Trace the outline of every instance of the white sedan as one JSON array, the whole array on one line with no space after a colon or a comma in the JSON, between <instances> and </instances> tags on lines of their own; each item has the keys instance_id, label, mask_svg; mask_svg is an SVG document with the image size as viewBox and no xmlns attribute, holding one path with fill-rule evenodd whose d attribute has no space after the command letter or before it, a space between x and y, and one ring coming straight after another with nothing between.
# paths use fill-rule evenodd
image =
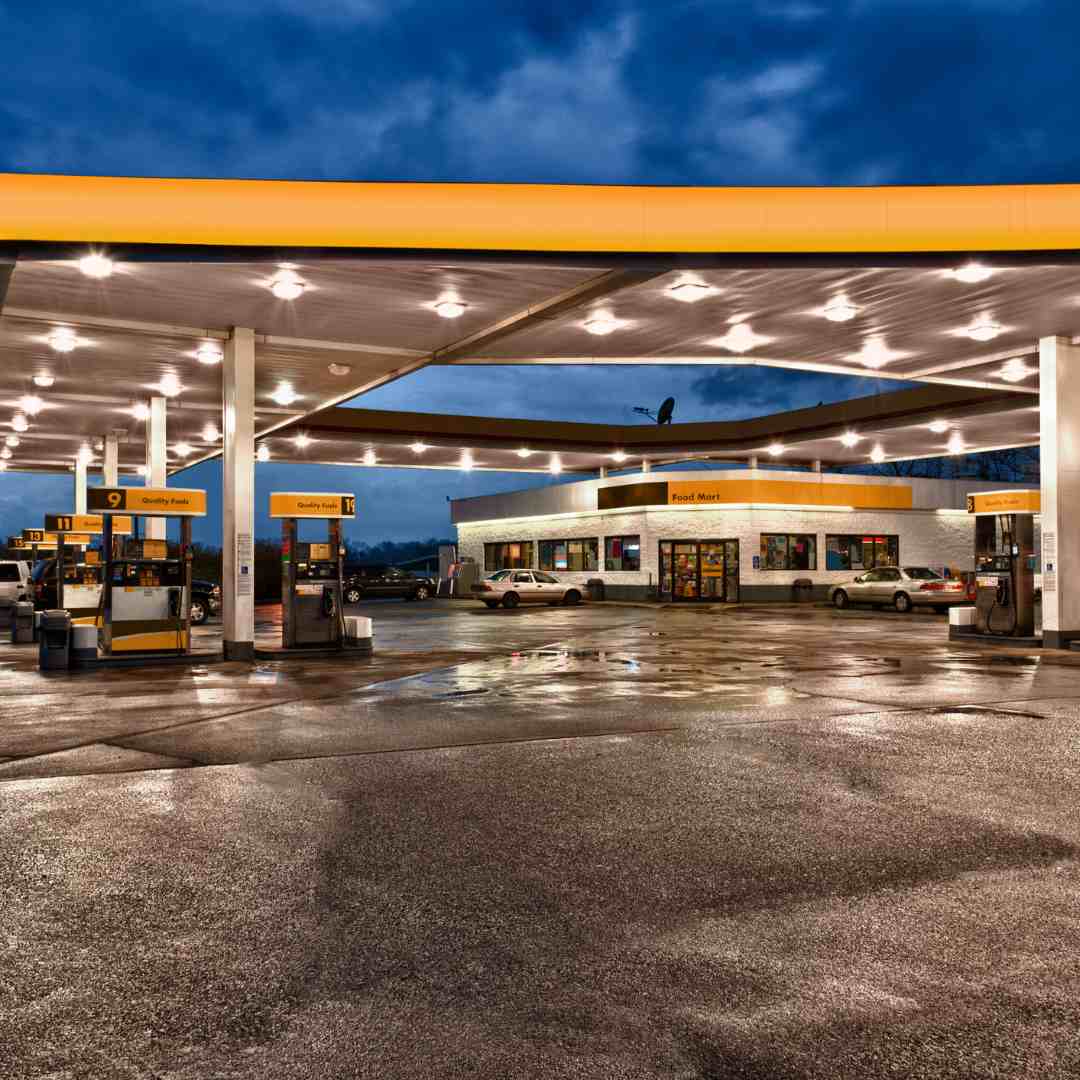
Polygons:
<instances>
[{"instance_id":1,"label":"white sedan","mask_svg":"<svg viewBox=\"0 0 1080 1080\"><path fill-rule=\"evenodd\" d=\"M520 603L577 604L582 600L582 593L579 586L559 582L552 574L535 570L502 570L494 573L475 583L472 588L473 593L489 608L494 609L501 605L506 608L516 608Z\"/></svg>"},{"instance_id":2,"label":"white sedan","mask_svg":"<svg viewBox=\"0 0 1080 1080\"><path fill-rule=\"evenodd\" d=\"M830 599L834 606L841 609L859 603L881 606L890 605L900 612L906 612L916 605L924 605L939 608L969 602L970 598L965 583L955 579L946 579L927 567L878 567L847 582L831 587Z\"/></svg>"}]
</instances>

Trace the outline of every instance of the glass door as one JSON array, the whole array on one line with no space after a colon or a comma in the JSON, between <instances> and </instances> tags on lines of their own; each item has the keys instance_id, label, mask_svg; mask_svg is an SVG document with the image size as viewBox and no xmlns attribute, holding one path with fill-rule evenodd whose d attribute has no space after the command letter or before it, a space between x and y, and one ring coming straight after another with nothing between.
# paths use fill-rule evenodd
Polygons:
<instances>
[{"instance_id":1,"label":"glass door","mask_svg":"<svg viewBox=\"0 0 1080 1080\"><path fill-rule=\"evenodd\" d=\"M739 603L739 540L727 540L723 542L724 548L724 601L728 603Z\"/></svg>"},{"instance_id":2,"label":"glass door","mask_svg":"<svg viewBox=\"0 0 1080 1080\"><path fill-rule=\"evenodd\" d=\"M720 541L705 541L700 544L701 589L700 594L701 599L717 602L723 602L725 598L725 544Z\"/></svg>"},{"instance_id":3,"label":"glass door","mask_svg":"<svg viewBox=\"0 0 1080 1080\"><path fill-rule=\"evenodd\" d=\"M673 562L672 550L673 546L671 541L661 541L660 546L660 594L662 598L670 599L673 595Z\"/></svg>"},{"instance_id":4,"label":"glass door","mask_svg":"<svg viewBox=\"0 0 1080 1080\"><path fill-rule=\"evenodd\" d=\"M661 541L659 545L660 587L660 598L678 601L696 600L732 603L739 602L739 540L687 541Z\"/></svg>"},{"instance_id":5,"label":"glass door","mask_svg":"<svg viewBox=\"0 0 1080 1080\"><path fill-rule=\"evenodd\" d=\"M697 544L690 542L675 542L674 547L674 586L673 599L678 600L695 600L699 598L699 553Z\"/></svg>"}]
</instances>

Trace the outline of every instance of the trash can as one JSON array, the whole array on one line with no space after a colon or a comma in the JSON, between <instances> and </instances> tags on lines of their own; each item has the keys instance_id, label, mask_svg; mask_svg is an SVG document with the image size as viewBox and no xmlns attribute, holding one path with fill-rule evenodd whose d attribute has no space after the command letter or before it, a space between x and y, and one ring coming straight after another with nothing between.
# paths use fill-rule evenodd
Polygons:
<instances>
[{"instance_id":1,"label":"trash can","mask_svg":"<svg viewBox=\"0 0 1080 1080\"><path fill-rule=\"evenodd\" d=\"M601 601L605 600L605 585L603 580L598 578L593 578L587 580L586 587L589 599L593 601Z\"/></svg>"},{"instance_id":2,"label":"trash can","mask_svg":"<svg viewBox=\"0 0 1080 1080\"><path fill-rule=\"evenodd\" d=\"M807 603L812 602L813 596L813 583L811 579L805 578L800 578L793 581L793 597L796 603Z\"/></svg>"},{"instance_id":3,"label":"trash can","mask_svg":"<svg viewBox=\"0 0 1080 1080\"><path fill-rule=\"evenodd\" d=\"M56 670L68 670L70 659L71 617L67 610L50 610L42 614L39 644L39 670L45 671Z\"/></svg>"},{"instance_id":4,"label":"trash can","mask_svg":"<svg viewBox=\"0 0 1080 1080\"><path fill-rule=\"evenodd\" d=\"M14 606L13 629L12 642L17 643L32 643L35 639L35 615L33 604L29 602L17 602Z\"/></svg>"},{"instance_id":5,"label":"trash can","mask_svg":"<svg viewBox=\"0 0 1080 1080\"><path fill-rule=\"evenodd\" d=\"M77 668L97 660L97 650L98 630L95 625L76 625L71 627L71 640L70 667Z\"/></svg>"},{"instance_id":6,"label":"trash can","mask_svg":"<svg viewBox=\"0 0 1080 1080\"><path fill-rule=\"evenodd\" d=\"M361 655L371 655L373 651L373 628L372 621L369 617L349 616L344 619L345 628L344 647L352 652Z\"/></svg>"}]
</instances>

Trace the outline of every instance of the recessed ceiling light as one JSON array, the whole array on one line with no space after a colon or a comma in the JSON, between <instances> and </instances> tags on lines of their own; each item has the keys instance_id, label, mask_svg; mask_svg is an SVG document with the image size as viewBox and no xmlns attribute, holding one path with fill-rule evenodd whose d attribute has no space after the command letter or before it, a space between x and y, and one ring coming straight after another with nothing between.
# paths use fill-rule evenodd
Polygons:
<instances>
[{"instance_id":1,"label":"recessed ceiling light","mask_svg":"<svg viewBox=\"0 0 1080 1080\"><path fill-rule=\"evenodd\" d=\"M618 463L624 462L628 455L623 451L619 450L612 453L611 456L612 460Z\"/></svg>"},{"instance_id":2,"label":"recessed ceiling light","mask_svg":"<svg viewBox=\"0 0 1080 1080\"><path fill-rule=\"evenodd\" d=\"M446 298L435 303L433 307L437 314L444 318L451 319L457 318L464 314L467 305L459 300L450 298Z\"/></svg>"},{"instance_id":3,"label":"recessed ceiling light","mask_svg":"<svg viewBox=\"0 0 1080 1080\"><path fill-rule=\"evenodd\" d=\"M978 342L986 342L992 340L1001 334L1004 328L995 322L989 314L982 314L975 319L971 325L958 332Z\"/></svg>"},{"instance_id":4,"label":"recessed ceiling light","mask_svg":"<svg viewBox=\"0 0 1080 1080\"><path fill-rule=\"evenodd\" d=\"M41 388L49 388L54 384L55 380L52 375L43 373L34 376L33 381L35 385Z\"/></svg>"},{"instance_id":5,"label":"recessed ceiling light","mask_svg":"<svg viewBox=\"0 0 1080 1080\"><path fill-rule=\"evenodd\" d=\"M148 468L145 464L141 464L136 467L136 473L141 477L145 477L150 473Z\"/></svg>"},{"instance_id":6,"label":"recessed ceiling light","mask_svg":"<svg viewBox=\"0 0 1080 1080\"><path fill-rule=\"evenodd\" d=\"M295 436L293 440L296 447L300 449L306 448L313 441L310 437L304 433L300 433Z\"/></svg>"},{"instance_id":7,"label":"recessed ceiling light","mask_svg":"<svg viewBox=\"0 0 1080 1080\"><path fill-rule=\"evenodd\" d=\"M956 455L962 453L965 445L962 437L959 432L954 431L950 437L947 444L947 450L950 455Z\"/></svg>"},{"instance_id":8,"label":"recessed ceiling light","mask_svg":"<svg viewBox=\"0 0 1080 1080\"><path fill-rule=\"evenodd\" d=\"M179 395L183 389L176 375L172 373L168 373L162 377L158 385L158 389L163 396L168 397L175 397Z\"/></svg>"},{"instance_id":9,"label":"recessed ceiling light","mask_svg":"<svg viewBox=\"0 0 1080 1080\"><path fill-rule=\"evenodd\" d=\"M991 277L994 272L992 268L976 262L970 262L962 266L946 271L947 276L963 283L972 284L981 282Z\"/></svg>"},{"instance_id":10,"label":"recessed ceiling light","mask_svg":"<svg viewBox=\"0 0 1080 1080\"><path fill-rule=\"evenodd\" d=\"M376 452L370 448L365 451L362 460L364 465L368 467L372 467L376 465L377 461L377 457Z\"/></svg>"},{"instance_id":11,"label":"recessed ceiling light","mask_svg":"<svg viewBox=\"0 0 1080 1080\"><path fill-rule=\"evenodd\" d=\"M713 293L713 289L707 284L692 280L685 280L677 283L668 289L668 294L673 298L681 302L690 303L698 301Z\"/></svg>"},{"instance_id":12,"label":"recessed ceiling light","mask_svg":"<svg viewBox=\"0 0 1080 1080\"><path fill-rule=\"evenodd\" d=\"M831 322L844 322L852 319L859 313L859 308L850 301L845 294L840 293L835 296L819 310L821 315Z\"/></svg>"},{"instance_id":13,"label":"recessed ceiling light","mask_svg":"<svg viewBox=\"0 0 1080 1080\"><path fill-rule=\"evenodd\" d=\"M999 376L1005 381L1012 383L1019 382L1036 373L1037 369L1027 365L1023 359L1018 357L1009 360L998 372Z\"/></svg>"},{"instance_id":14,"label":"recessed ceiling light","mask_svg":"<svg viewBox=\"0 0 1080 1080\"><path fill-rule=\"evenodd\" d=\"M181 442L174 445L173 450L179 457L184 458L191 455L193 451L191 445L185 442Z\"/></svg>"},{"instance_id":15,"label":"recessed ceiling light","mask_svg":"<svg viewBox=\"0 0 1080 1080\"><path fill-rule=\"evenodd\" d=\"M784 444L777 442L772 442L767 448L768 453L772 456L776 457L784 453L785 449Z\"/></svg>"},{"instance_id":16,"label":"recessed ceiling light","mask_svg":"<svg viewBox=\"0 0 1080 1080\"><path fill-rule=\"evenodd\" d=\"M516 451L517 456L522 459L526 459L532 455L533 451L530 449L523 447Z\"/></svg>"},{"instance_id":17,"label":"recessed ceiling light","mask_svg":"<svg viewBox=\"0 0 1080 1080\"><path fill-rule=\"evenodd\" d=\"M18 432L24 432L28 430L29 424L25 416L20 413L16 413L13 417L10 423L11 428Z\"/></svg>"},{"instance_id":18,"label":"recessed ceiling light","mask_svg":"<svg viewBox=\"0 0 1080 1080\"><path fill-rule=\"evenodd\" d=\"M330 363L328 366L329 373L337 377L342 377L348 375L352 370L351 366L337 363Z\"/></svg>"},{"instance_id":19,"label":"recessed ceiling light","mask_svg":"<svg viewBox=\"0 0 1080 1080\"><path fill-rule=\"evenodd\" d=\"M208 365L215 365L221 362L223 357L220 347L215 344L207 342L200 345L196 352L196 357L201 364Z\"/></svg>"},{"instance_id":20,"label":"recessed ceiling light","mask_svg":"<svg viewBox=\"0 0 1080 1080\"><path fill-rule=\"evenodd\" d=\"M846 358L860 363L864 366L871 369L877 369L894 360L904 358L912 354L907 352L888 348L882 336L877 334L872 334L865 339L861 348L857 353L848 354Z\"/></svg>"},{"instance_id":21,"label":"recessed ceiling light","mask_svg":"<svg viewBox=\"0 0 1080 1080\"><path fill-rule=\"evenodd\" d=\"M74 331L68 327L57 327L49 333L45 339L53 350L62 353L68 353L72 351L81 343Z\"/></svg>"},{"instance_id":22,"label":"recessed ceiling light","mask_svg":"<svg viewBox=\"0 0 1080 1080\"><path fill-rule=\"evenodd\" d=\"M939 419L931 422L928 426L929 430L936 434L941 434L947 431L951 427L951 423L948 421L943 419Z\"/></svg>"},{"instance_id":23,"label":"recessed ceiling light","mask_svg":"<svg viewBox=\"0 0 1080 1080\"><path fill-rule=\"evenodd\" d=\"M411 448L414 453L418 455L424 453L428 448L427 444L426 444L421 441L417 441L411 444Z\"/></svg>"},{"instance_id":24,"label":"recessed ceiling light","mask_svg":"<svg viewBox=\"0 0 1080 1080\"><path fill-rule=\"evenodd\" d=\"M266 462L270 460L271 454L268 446L264 444L260 444L257 449L256 454L256 459L260 462Z\"/></svg>"},{"instance_id":25,"label":"recessed ceiling light","mask_svg":"<svg viewBox=\"0 0 1080 1080\"><path fill-rule=\"evenodd\" d=\"M467 471L472 469L475 463L471 454L468 450L464 450L461 455L459 466L462 470Z\"/></svg>"},{"instance_id":26,"label":"recessed ceiling light","mask_svg":"<svg viewBox=\"0 0 1080 1080\"><path fill-rule=\"evenodd\" d=\"M280 300L289 301L299 298L305 290L306 286L293 269L284 266L270 282L270 288L273 295Z\"/></svg>"},{"instance_id":27,"label":"recessed ceiling light","mask_svg":"<svg viewBox=\"0 0 1080 1080\"><path fill-rule=\"evenodd\" d=\"M151 411L148 405L142 402L134 404L131 410L131 414L137 421L144 421L149 418Z\"/></svg>"},{"instance_id":28,"label":"recessed ceiling light","mask_svg":"<svg viewBox=\"0 0 1080 1080\"><path fill-rule=\"evenodd\" d=\"M271 397L274 402L282 406L286 406L290 405L297 400L299 395L296 394L291 383L286 381L281 381L278 385Z\"/></svg>"},{"instance_id":29,"label":"recessed ceiling light","mask_svg":"<svg viewBox=\"0 0 1080 1080\"><path fill-rule=\"evenodd\" d=\"M31 416L35 416L45 407L45 403L40 397L33 395L25 395L19 398L18 403L21 411Z\"/></svg>"},{"instance_id":30,"label":"recessed ceiling light","mask_svg":"<svg viewBox=\"0 0 1080 1080\"><path fill-rule=\"evenodd\" d=\"M879 443L872 448L870 455L870 460L875 463L880 463L884 461L886 456L884 450Z\"/></svg>"},{"instance_id":31,"label":"recessed ceiling light","mask_svg":"<svg viewBox=\"0 0 1080 1080\"><path fill-rule=\"evenodd\" d=\"M11 450L6 447L2 448L4 449L0 449L0 459L9 460L12 456Z\"/></svg>"},{"instance_id":32,"label":"recessed ceiling light","mask_svg":"<svg viewBox=\"0 0 1080 1080\"><path fill-rule=\"evenodd\" d=\"M775 339L762 335L756 334L748 322L738 322L730 327L726 334L719 338L713 340L712 344L716 345L733 352L741 354L768 343Z\"/></svg>"},{"instance_id":33,"label":"recessed ceiling light","mask_svg":"<svg viewBox=\"0 0 1080 1080\"><path fill-rule=\"evenodd\" d=\"M562 465L561 460L558 455L552 455L549 464L549 471L553 474L559 474L562 470Z\"/></svg>"},{"instance_id":34,"label":"recessed ceiling light","mask_svg":"<svg viewBox=\"0 0 1080 1080\"><path fill-rule=\"evenodd\" d=\"M598 312L585 321L584 328L591 334L599 336L605 336L615 331L621 325L620 321L614 318L609 312Z\"/></svg>"},{"instance_id":35,"label":"recessed ceiling light","mask_svg":"<svg viewBox=\"0 0 1080 1080\"><path fill-rule=\"evenodd\" d=\"M862 440L862 436L853 431L845 431L840 437L841 444L847 448L854 447L858 442Z\"/></svg>"},{"instance_id":36,"label":"recessed ceiling light","mask_svg":"<svg viewBox=\"0 0 1080 1080\"><path fill-rule=\"evenodd\" d=\"M78 263L79 268L84 275L97 279L103 279L111 276L115 268L112 260L99 253L91 253L81 258Z\"/></svg>"},{"instance_id":37,"label":"recessed ceiling light","mask_svg":"<svg viewBox=\"0 0 1080 1080\"><path fill-rule=\"evenodd\" d=\"M14 448L18 447L20 444L20 439L15 434L10 434L5 439L5 443L7 447Z\"/></svg>"},{"instance_id":38,"label":"recessed ceiling light","mask_svg":"<svg viewBox=\"0 0 1080 1080\"><path fill-rule=\"evenodd\" d=\"M98 452L103 451L104 447L104 440L100 439L96 439L93 444L93 449Z\"/></svg>"},{"instance_id":39,"label":"recessed ceiling light","mask_svg":"<svg viewBox=\"0 0 1080 1080\"><path fill-rule=\"evenodd\" d=\"M215 424L211 423L207 423L204 427L202 433L202 437L205 442L216 442L221 438L221 434Z\"/></svg>"}]
</instances>

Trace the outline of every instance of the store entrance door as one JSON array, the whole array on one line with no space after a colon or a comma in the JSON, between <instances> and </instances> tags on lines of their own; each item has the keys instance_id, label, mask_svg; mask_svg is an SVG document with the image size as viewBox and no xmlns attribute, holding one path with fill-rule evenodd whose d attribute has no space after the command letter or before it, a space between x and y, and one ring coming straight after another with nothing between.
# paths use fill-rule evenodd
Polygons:
<instances>
[{"instance_id":1,"label":"store entrance door","mask_svg":"<svg viewBox=\"0 0 1080 1080\"><path fill-rule=\"evenodd\" d=\"M734 538L721 540L687 541L673 540L660 542L660 596L662 600L679 601L696 601L735 603L739 598L739 543Z\"/></svg>"}]
</instances>

